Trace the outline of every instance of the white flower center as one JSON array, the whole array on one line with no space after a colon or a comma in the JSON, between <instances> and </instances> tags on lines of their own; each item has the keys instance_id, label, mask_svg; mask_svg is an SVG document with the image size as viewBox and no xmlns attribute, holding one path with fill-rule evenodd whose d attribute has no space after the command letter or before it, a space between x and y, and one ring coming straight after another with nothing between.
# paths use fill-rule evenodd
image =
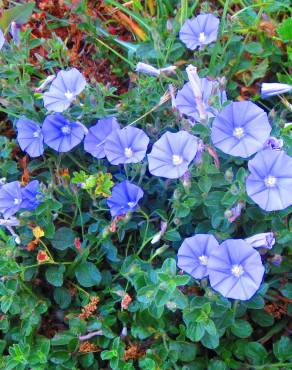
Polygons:
<instances>
[{"instance_id":1,"label":"white flower center","mask_svg":"<svg viewBox=\"0 0 292 370\"><path fill-rule=\"evenodd\" d=\"M61 130L63 134L70 134L71 132L71 127L68 125L66 125L62 127Z\"/></svg>"},{"instance_id":2,"label":"white flower center","mask_svg":"<svg viewBox=\"0 0 292 370\"><path fill-rule=\"evenodd\" d=\"M183 158L181 156L177 155L173 155L172 158L173 165L177 166L182 164L183 162Z\"/></svg>"},{"instance_id":3,"label":"white flower center","mask_svg":"<svg viewBox=\"0 0 292 370\"><path fill-rule=\"evenodd\" d=\"M241 139L244 135L244 129L241 127L236 127L233 132L233 137L234 135L237 139Z\"/></svg>"},{"instance_id":4,"label":"white flower center","mask_svg":"<svg viewBox=\"0 0 292 370\"><path fill-rule=\"evenodd\" d=\"M132 208L137 204L134 202L128 202L128 206L131 208Z\"/></svg>"},{"instance_id":5,"label":"white flower center","mask_svg":"<svg viewBox=\"0 0 292 370\"><path fill-rule=\"evenodd\" d=\"M124 153L127 158L131 158L133 156L133 152L131 148L125 148Z\"/></svg>"},{"instance_id":6,"label":"white flower center","mask_svg":"<svg viewBox=\"0 0 292 370\"><path fill-rule=\"evenodd\" d=\"M16 205L20 204L20 200L17 198L14 199L14 204Z\"/></svg>"},{"instance_id":7,"label":"white flower center","mask_svg":"<svg viewBox=\"0 0 292 370\"><path fill-rule=\"evenodd\" d=\"M199 35L199 42L203 43L204 41L205 43L206 37L206 36L204 32L201 32Z\"/></svg>"},{"instance_id":8,"label":"white flower center","mask_svg":"<svg viewBox=\"0 0 292 370\"><path fill-rule=\"evenodd\" d=\"M203 255L199 257L200 264L206 266L208 263L208 257L205 255Z\"/></svg>"},{"instance_id":9,"label":"white flower center","mask_svg":"<svg viewBox=\"0 0 292 370\"><path fill-rule=\"evenodd\" d=\"M68 100L72 100L74 96L74 95L70 90L66 90L68 91L64 94L67 99Z\"/></svg>"},{"instance_id":10,"label":"white flower center","mask_svg":"<svg viewBox=\"0 0 292 370\"><path fill-rule=\"evenodd\" d=\"M236 265L233 265L231 270L232 274L236 277L240 277L244 272L244 270L242 266L240 265L234 264Z\"/></svg>"},{"instance_id":11,"label":"white flower center","mask_svg":"<svg viewBox=\"0 0 292 370\"><path fill-rule=\"evenodd\" d=\"M269 176L264 179L264 180L266 187L269 187L270 188L275 186L277 181L277 180L274 176L270 176L269 174Z\"/></svg>"},{"instance_id":12,"label":"white flower center","mask_svg":"<svg viewBox=\"0 0 292 370\"><path fill-rule=\"evenodd\" d=\"M33 134L34 139L35 138L38 138L40 134L40 132L39 131L35 131Z\"/></svg>"}]
</instances>

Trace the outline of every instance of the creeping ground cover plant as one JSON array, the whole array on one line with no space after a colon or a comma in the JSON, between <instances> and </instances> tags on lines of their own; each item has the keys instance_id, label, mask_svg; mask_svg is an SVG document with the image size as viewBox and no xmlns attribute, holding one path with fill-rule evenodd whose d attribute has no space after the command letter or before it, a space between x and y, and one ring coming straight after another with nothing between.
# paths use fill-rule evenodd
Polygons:
<instances>
[{"instance_id":1,"label":"creeping ground cover plant","mask_svg":"<svg viewBox=\"0 0 292 370\"><path fill-rule=\"evenodd\" d=\"M57 369L169 370L292 369L292 275L291 271L292 239L292 130L289 96L292 87L291 70L291 10L287 1L262 2L114 1L54 1L44 2L5 2L0 17L0 283L0 369L30 370Z\"/></svg>"}]
</instances>

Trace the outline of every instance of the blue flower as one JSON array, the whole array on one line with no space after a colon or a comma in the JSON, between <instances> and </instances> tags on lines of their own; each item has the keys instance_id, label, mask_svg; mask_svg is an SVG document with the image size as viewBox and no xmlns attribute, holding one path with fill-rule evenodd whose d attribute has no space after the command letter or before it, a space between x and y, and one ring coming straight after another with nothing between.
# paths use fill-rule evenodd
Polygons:
<instances>
[{"instance_id":1,"label":"blue flower","mask_svg":"<svg viewBox=\"0 0 292 370\"><path fill-rule=\"evenodd\" d=\"M198 147L198 138L185 131L181 131L174 133L166 131L159 140L154 143L151 153L148 154L149 170L152 175L173 179L181 177L188 170L188 166L195 157Z\"/></svg>"},{"instance_id":2,"label":"blue flower","mask_svg":"<svg viewBox=\"0 0 292 370\"><path fill-rule=\"evenodd\" d=\"M78 95L82 92L86 85L86 81L82 74L75 68L73 68L67 71L60 71L52 83L48 91L43 95L44 105L46 109L51 111L58 112L62 112L68 108L76 97Z\"/></svg>"},{"instance_id":3,"label":"blue flower","mask_svg":"<svg viewBox=\"0 0 292 370\"><path fill-rule=\"evenodd\" d=\"M128 212L137 209L139 200L143 197L144 193L142 189L138 186L133 184L126 180L116 185L112 189L112 196L107 199L107 204L110 209L111 214L113 217L117 216L124 215Z\"/></svg>"},{"instance_id":4,"label":"blue flower","mask_svg":"<svg viewBox=\"0 0 292 370\"><path fill-rule=\"evenodd\" d=\"M51 148L59 152L67 152L79 144L82 140L85 134L85 129L81 123L74 122L68 121L65 117L58 113L47 116L44 122L42 127L42 131L45 143Z\"/></svg>"},{"instance_id":5,"label":"blue flower","mask_svg":"<svg viewBox=\"0 0 292 370\"><path fill-rule=\"evenodd\" d=\"M35 181L32 181L23 188L21 190L22 197L22 201L20 207L21 208L28 210L32 210L36 208L40 203L39 196L41 195L39 191L39 181L37 180L33 180Z\"/></svg>"},{"instance_id":6,"label":"blue flower","mask_svg":"<svg viewBox=\"0 0 292 370\"><path fill-rule=\"evenodd\" d=\"M109 162L114 165L132 163L137 163L143 160L145 156L149 140L148 136L141 129L134 127L129 126L119 130L113 130L111 134L107 138L105 142L104 149L105 154Z\"/></svg>"},{"instance_id":7,"label":"blue flower","mask_svg":"<svg viewBox=\"0 0 292 370\"><path fill-rule=\"evenodd\" d=\"M14 181L3 185L0 189L0 211L5 219L7 219L12 216L21 208L22 198L22 194L20 184L18 181Z\"/></svg>"},{"instance_id":8,"label":"blue flower","mask_svg":"<svg viewBox=\"0 0 292 370\"><path fill-rule=\"evenodd\" d=\"M198 47L201 47L216 41L218 33L219 19L209 12L208 14L200 14L196 17L191 19L187 19L183 25L179 33L179 37L181 41L185 44L188 49L194 50Z\"/></svg>"},{"instance_id":9,"label":"blue flower","mask_svg":"<svg viewBox=\"0 0 292 370\"><path fill-rule=\"evenodd\" d=\"M178 251L177 258L177 263L178 267L189 274L196 279L201 279L208 275L207 267L209 258L213 251L219 247L219 243L218 242L213 235L205 234L197 234L193 236L185 239L180 247Z\"/></svg>"},{"instance_id":10,"label":"blue flower","mask_svg":"<svg viewBox=\"0 0 292 370\"><path fill-rule=\"evenodd\" d=\"M84 140L84 150L89 153L96 158L100 159L105 157L104 147L106 139L110 135L112 131L120 128L119 124L115 117L107 117L101 119L97 121L96 125L90 127L86 136Z\"/></svg>"},{"instance_id":11,"label":"blue flower","mask_svg":"<svg viewBox=\"0 0 292 370\"><path fill-rule=\"evenodd\" d=\"M256 292L259 288L261 284L265 270L261 260L260 254L245 241L241 239L230 239L225 241L217 248L213 249L209 257L207 268L211 287L223 295L224 297L242 300L249 300Z\"/></svg>"},{"instance_id":12,"label":"blue flower","mask_svg":"<svg viewBox=\"0 0 292 370\"><path fill-rule=\"evenodd\" d=\"M43 135L40 128L34 121L27 119L23 118L18 120L16 124L17 130L17 140L21 149L32 157L37 157L43 154L44 150L43 141Z\"/></svg>"}]
</instances>

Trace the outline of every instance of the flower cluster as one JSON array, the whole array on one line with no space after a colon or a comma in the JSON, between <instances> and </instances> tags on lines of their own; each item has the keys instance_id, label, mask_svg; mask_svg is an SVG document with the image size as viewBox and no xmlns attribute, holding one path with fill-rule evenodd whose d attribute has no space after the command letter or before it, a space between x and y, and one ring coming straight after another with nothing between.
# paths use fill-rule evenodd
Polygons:
<instances>
[{"instance_id":1,"label":"flower cluster","mask_svg":"<svg viewBox=\"0 0 292 370\"><path fill-rule=\"evenodd\" d=\"M251 298L259 288L262 281L265 270L259 252L254 249L259 247L264 248L270 248L275 242L272 232L253 236L245 240L241 239L231 239L223 241L220 245L213 235L205 234L198 234L185 239L178 251L178 265L181 269L189 274L196 279L201 279L208 277L212 288L220 293L225 297L242 300L247 300Z\"/></svg>"}]
</instances>

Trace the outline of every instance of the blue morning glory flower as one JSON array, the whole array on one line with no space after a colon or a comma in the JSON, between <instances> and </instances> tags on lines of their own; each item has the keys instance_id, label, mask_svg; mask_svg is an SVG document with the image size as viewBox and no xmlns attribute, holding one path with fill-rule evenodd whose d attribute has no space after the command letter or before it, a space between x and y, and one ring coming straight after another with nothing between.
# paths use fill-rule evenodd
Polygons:
<instances>
[{"instance_id":1,"label":"blue morning glory flower","mask_svg":"<svg viewBox=\"0 0 292 370\"><path fill-rule=\"evenodd\" d=\"M42 128L42 133L44 138L44 142L51 148L59 152L67 152L79 144L82 140L85 134L85 129L81 123L74 122L68 121L65 117L58 113L54 114L48 115L44 121Z\"/></svg>"},{"instance_id":2,"label":"blue morning glory flower","mask_svg":"<svg viewBox=\"0 0 292 370\"><path fill-rule=\"evenodd\" d=\"M177 263L178 267L189 274L196 279L201 279L208 275L207 267L209 258L214 249L216 249L220 246L218 242L213 235L209 234L197 234L193 236L185 239L180 247L178 251L177 258Z\"/></svg>"},{"instance_id":3,"label":"blue morning glory flower","mask_svg":"<svg viewBox=\"0 0 292 370\"><path fill-rule=\"evenodd\" d=\"M242 101L238 102L233 102L222 109L222 110L215 118L212 125L212 129L211 138L216 148L218 148L225 153L234 156L246 158L254 154L263 148L265 143L270 136L271 128L266 112L251 101Z\"/></svg>"},{"instance_id":4,"label":"blue morning glory flower","mask_svg":"<svg viewBox=\"0 0 292 370\"><path fill-rule=\"evenodd\" d=\"M7 219L15 214L21 207L22 200L22 195L20 183L18 181L14 181L3 185L0 189L0 212L3 215L4 219Z\"/></svg>"},{"instance_id":5,"label":"blue morning glory flower","mask_svg":"<svg viewBox=\"0 0 292 370\"><path fill-rule=\"evenodd\" d=\"M145 134L143 130L135 127L128 126L120 130L113 130L111 134L107 138L105 142L104 149L105 154L107 158L110 163L116 165L121 164L136 163L140 162L144 159L149 141L149 137Z\"/></svg>"},{"instance_id":6,"label":"blue morning glory flower","mask_svg":"<svg viewBox=\"0 0 292 370\"><path fill-rule=\"evenodd\" d=\"M213 250L209 257L207 266L209 277L211 287L223 295L224 297L242 300L248 300L253 296L260 287L263 277L265 269L262 263L260 254L251 246L245 241L241 239L230 239L225 241L217 248Z\"/></svg>"},{"instance_id":7,"label":"blue morning glory flower","mask_svg":"<svg viewBox=\"0 0 292 370\"><path fill-rule=\"evenodd\" d=\"M279 150L265 149L256 154L254 158L248 162L248 168L250 173L246 180L246 190L249 197L265 211L275 211L284 209L292 205L292 157L287 155L284 151Z\"/></svg>"},{"instance_id":8,"label":"blue morning glory flower","mask_svg":"<svg viewBox=\"0 0 292 370\"><path fill-rule=\"evenodd\" d=\"M97 122L94 126L90 127L85 137L84 142L84 150L89 153L96 158L100 159L105 157L104 147L107 137L111 134L113 130L117 130L121 127L115 117L107 117L99 120Z\"/></svg>"},{"instance_id":9,"label":"blue morning glory flower","mask_svg":"<svg viewBox=\"0 0 292 370\"><path fill-rule=\"evenodd\" d=\"M217 40L219 23L219 19L209 12L208 14L200 14L196 17L191 19L187 19L183 25L179 33L179 37L181 41L185 44L188 49L194 50L198 47L203 47L201 46L207 45Z\"/></svg>"},{"instance_id":10,"label":"blue morning glory flower","mask_svg":"<svg viewBox=\"0 0 292 370\"><path fill-rule=\"evenodd\" d=\"M38 180L34 180L29 183L23 188L21 188L22 200L20 207L21 208L28 210L32 210L36 208L40 203L39 196L41 195L39 191L39 182Z\"/></svg>"},{"instance_id":11,"label":"blue morning glory flower","mask_svg":"<svg viewBox=\"0 0 292 370\"><path fill-rule=\"evenodd\" d=\"M86 85L86 81L82 74L75 68L73 68L67 71L60 71L52 83L48 91L44 93L43 97L44 103L45 108L50 111L57 112L62 112L68 108L76 97L78 95L82 92Z\"/></svg>"},{"instance_id":12,"label":"blue morning glory flower","mask_svg":"<svg viewBox=\"0 0 292 370\"><path fill-rule=\"evenodd\" d=\"M198 147L198 138L185 131L180 131L175 133L169 132L164 133L159 140L154 143L151 153L148 154L149 170L152 175L173 179L181 177L188 169L189 165L196 155Z\"/></svg>"},{"instance_id":13,"label":"blue morning glory flower","mask_svg":"<svg viewBox=\"0 0 292 370\"><path fill-rule=\"evenodd\" d=\"M143 197L144 193L142 189L138 186L133 184L127 180L126 180L116 185L112 188L112 193L111 197L107 199L107 204L110 210L112 217L123 215L130 211L132 211L138 208L138 204L139 200Z\"/></svg>"},{"instance_id":14,"label":"blue morning glory flower","mask_svg":"<svg viewBox=\"0 0 292 370\"><path fill-rule=\"evenodd\" d=\"M37 157L43 154L44 150L43 139L43 135L40 127L34 121L24 118L18 120L16 124L17 130L17 140L21 149L25 152L31 157Z\"/></svg>"}]
</instances>

